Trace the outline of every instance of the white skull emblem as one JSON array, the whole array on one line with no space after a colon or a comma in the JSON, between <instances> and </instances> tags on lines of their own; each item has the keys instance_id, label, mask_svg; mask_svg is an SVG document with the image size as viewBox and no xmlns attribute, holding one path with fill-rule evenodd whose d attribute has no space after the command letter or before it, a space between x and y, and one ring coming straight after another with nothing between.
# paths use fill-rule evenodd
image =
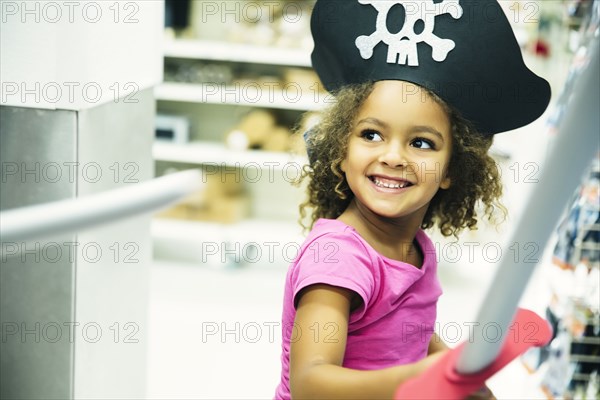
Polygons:
<instances>
[{"instance_id":1,"label":"white skull emblem","mask_svg":"<svg viewBox=\"0 0 600 400\"><path fill-rule=\"evenodd\" d=\"M459 4L459 0L445 0L440 3L435 3L431 0L357 0L362 4L371 4L378 12L376 23L376 31L369 36L360 36L356 39L355 43L363 59L368 59L372 57L374 48L378 43L383 42L388 45L387 63L394 63L412 66L419 66L417 44L423 42L432 47L432 58L436 61L441 62L445 60L449 52L453 50L455 46L454 40L440 38L433 34L435 23L435 17L444 14L449 14L455 19L459 19L463 13L463 9ZM387 28L387 21L389 9L398 4L403 5L405 12L405 21L401 30L395 34L391 33ZM423 21L424 27L421 33L415 33L415 24L419 21Z\"/></svg>"}]
</instances>

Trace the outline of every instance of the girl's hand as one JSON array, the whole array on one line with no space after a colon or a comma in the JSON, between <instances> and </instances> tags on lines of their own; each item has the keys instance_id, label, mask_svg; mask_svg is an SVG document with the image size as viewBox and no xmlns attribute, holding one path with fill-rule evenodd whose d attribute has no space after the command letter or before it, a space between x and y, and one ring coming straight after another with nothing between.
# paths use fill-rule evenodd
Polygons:
<instances>
[{"instance_id":1,"label":"girl's hand","mask_svg":"<svg viewBox=\"0 0 600 400\"><path fill-rule=\"evenodd\" d=\"M448 350L442 350L431 354L414 365L418 366L421 373L436 363L442 357L446 354ZM474 393L473 393L468 396L465 400L497 400L490 389L486 385Z\"/></svg>"},{"instance_id":2,"label":"girl's hand","mask_svg":"<svg viewBox=\"0 0 600 400\"><path fill-rule=\"evenodd\" d=\"M429 355L415 364L419 369L419 373L421 373L433 365L437 362L444 356L445 356L448 350L440 350L442 351L437 351L434 353L429 354Z\"/></svg>"},{"instance_id":3,"label":"girl's hand","mask_svg":"<svg viewBox=\"0 0 600 400\"><path fill-rule=\"evenodd\" d=\"M490 389L486 386L484 386L479 390L473 393L467 397L467 400L496 400L495 396L493 394Z\"/></svg>"}]
</instances>

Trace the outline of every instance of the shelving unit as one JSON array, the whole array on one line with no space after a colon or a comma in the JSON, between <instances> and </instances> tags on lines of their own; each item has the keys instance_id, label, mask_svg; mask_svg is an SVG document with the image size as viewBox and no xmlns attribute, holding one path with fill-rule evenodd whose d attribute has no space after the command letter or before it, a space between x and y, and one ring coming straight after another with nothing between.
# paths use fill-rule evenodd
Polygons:
<instances>
[{"instance_id":1,"label":"shelving unit","mask_svg":"<svg viewBox=\"0 0 600 400\"><path fill-rule=\"evenodd\" d=\"M293 186L285 174L297 176L303 165L308 163L307 157L290 153L258 150L232 150L225 145L224 134L240 115L255 109L265 109L285 114L290 126L298 121L303 112L322 109L328 102L327 94L297 85L265 80L245 80L222 83L180 82L166 81L155 88L158 111L176 115L186 115L190 120L190 142L181 144L157 140L153 146L153 154L159 174L169 168L187 168L194 166L205 168L226 168L228 172L237 169L244 173L249 169L262 171L263 180L246 184L252 204L249 219L229 224L222 223L155 218L152 225L152 234L155 244L155 257L195 262L214 266L264 265L264 263L246 263L248 245L252 243L292 243L294 247L301 243L301 229L297 221L297 206L304 198L303 189ZM264 71L281 72L288 68L303 69L310 68L310 49L290 49L204 40L173 39L165 41L164 58L189 62L236 64L235 68L259 73ZM208 241L239 249L239 254L229 255L226 263L217 256L207 259L203 247ZM270 264L280 266L290 262L281 253Z\"/></svg>"},{"instance_id":2,"label":"shelving unit","mask_svg":"<svg viewBox=\"0 0 600 400\"><path fill-rule=\"evenodd\" d=\"M310 90L303 90L298 87L282 87L276 83L266 86L260 86L256 84L241 84L228 86L211 84L196 84L173 82L165 82L155 88L155 98L162 101L175 101L197 103L230 105L281 109L286 110L307 111L318 110L326 105L327 97L321 93Z\"/></svg>"},{"instance_id":3,"label":"shelving unit","mask_svg":"<svg viewBox=\"0 0 600 400\"><path fill-rule=\"evenodd\" d=\"M246 44L236 44L225 42L205 40L198 40L180 39L166 41L164 51L164 57L211 60L214 61L221 61L226 60L230 62L263 64L280 66L311 67L310 54L310 50L300 49L291 49L279 48Z\"/></svg>"},{"instance_id":4,"label":"shelving unit","mask_svg":"<svg viewBox=\"0 0 600 400\"><path fill-rule=\"evenodd\" d=\"M287 153L277 152L269 152L261 150L255 150L241 151L228 149L224 144L207 142L203 143L199 143L177 144L157 141L153 146L153 153L154 159L160 161L184 163L204 165L211 165L244 168L258 168L262 169L280 171L292 164L299 168L308 162L306 157L298 156Z\"/></svg>"}]
</instances>

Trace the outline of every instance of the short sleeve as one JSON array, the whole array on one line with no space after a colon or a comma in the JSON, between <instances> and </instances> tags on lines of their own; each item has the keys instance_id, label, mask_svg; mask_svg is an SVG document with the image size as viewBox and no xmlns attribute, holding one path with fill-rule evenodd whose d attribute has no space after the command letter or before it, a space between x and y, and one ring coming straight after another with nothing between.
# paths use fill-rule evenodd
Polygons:
<instances>
[{"instance_id":1,"label":"short sleeve","mask_svg":"<svg viewBox=\"0 0 600 400\"><path fill-rule=\"evenodd\" d=\"M348 289L358 294L363 299L363 305L351 315L351 320L359 319L363 315L373 296L376 280L374 276L373 263L367 250L362 242L351 233L341 232L323 234L305 245L295 264L295 268L292 277L292 284L294 304L297 305L297 295L302 289L315 284L325 284Z\"/></svg>"}]
</instances>

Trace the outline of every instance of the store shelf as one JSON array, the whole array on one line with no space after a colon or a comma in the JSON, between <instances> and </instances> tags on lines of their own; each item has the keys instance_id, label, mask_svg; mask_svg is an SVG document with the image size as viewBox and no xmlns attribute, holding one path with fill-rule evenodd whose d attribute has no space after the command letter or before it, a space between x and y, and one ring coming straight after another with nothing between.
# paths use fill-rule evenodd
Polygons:
<instances>
[{"instance_id":1,"label":"store shelf","mask_svg":"<svg viewBox=\"0 0 600 400\"><path fill-rule=\"evenodd\" d=\"M311 67L310 53L310 49L292 49L223 42L217 41L195 40L183 40L170 40L165 43L164 56L166 57L223 61L299 67Z\"/></svg>"},{"instance_id":2,"label":"store shelf","mask_svg":"<svg viewBox=\"0 0 600 400\"><path fill-rule=\"evenodd\" d=\"M255 168L268 170L281 171L287 168L290 168L289 164L294 164L294 169L297 170L308 163L308 158L281 152L270 152L259 150L254 150L240 151L228 149L224 144L209 142L194 142L183 144L178 144L156 141L153 146L153 155L155 160L164 161L197 164L205 164L244 168Z\"/></svg>"},{"instance_id":3,"label":"store shelf","mask_svg":"<svg viewBox=\"0 0 600 400\"><path fill-rule=\"evenodd\" d=\"M166 41L163 56L170 63L176 59L199 60L190 64L237 63L232 70L235 80L226 79L227 83L201 83L210 80L200 77L174 78L157 86L154 90L158 110L170 114L190 114L190 106L195 114L190 135L198 141L178 144L158 141L153 146L154 159L161 162L203 165L206 170L242 173L250 205L248 213L254 219L234 222L229 224L156 218L152 227L155 257L166 260L191 262L200 265L220 268L245 266L280 267L289 265L289 257L281 252L287 243L293 243L289 248L292 252L302 240L296 213L302 194L292 183L299 175L301 168L308 163L307 157L289 153L254 150L241 151L226 148L224 135L233 123L231 119L246 113L246 109L289 110L294 112L284 114L288 122L297 118L295 114L324 109L332 97L320 91L312 76L302 79L306 69L311 67L310 49L292 49L217 41L176 39ZM252 259L256 251L265 254L272 250L273 242L280 246L273 258ZM291 232L297 232L297 236L290 238ZM213 254L217 245L219 252Z\"/></svg>"},{"instance_id":4,"label":"store shelf","mask_svg":"<svg viewBox=\"0 0 600 400\"><path fill-rule=\"evenodd\" d=\"M254 82L243 84L237 84L229 86L210 84L196 84L169 82L164 82L155 88L155 96L157 100L217 104L271 108L304 111L319 110L326 106L327 94L310 90L303 90L297 86L283 87L278 83L268 86L261 86Z\"/></svg>"}]
</instances>

